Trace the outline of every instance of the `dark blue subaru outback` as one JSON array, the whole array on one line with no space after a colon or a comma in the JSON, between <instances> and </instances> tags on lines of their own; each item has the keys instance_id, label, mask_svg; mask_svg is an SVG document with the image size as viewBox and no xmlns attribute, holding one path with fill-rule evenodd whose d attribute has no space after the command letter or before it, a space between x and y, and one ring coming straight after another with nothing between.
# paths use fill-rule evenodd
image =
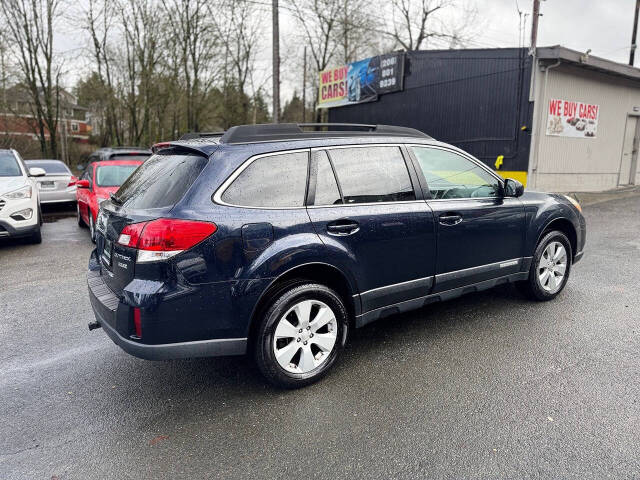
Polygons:
<instances>
[{"instance_id":1,"label":"dark blue subaru outback","mask_svg":"<svg viewBox=\"0 0 640 480\"><path fill-rule=\"evenodd\" d=\"M565 287L573 264L581 258L585 241L585 221L575 200L561 195L526 192L516 180L503 180L471 155L412 129L377 125L317 125L279 124L231 127L225 134L203 134L156 146L154 155L138 168L111 199L102 203L97 223L97 247L90 257L88 277L89 293L96 319L90 328L102 327L115 343L132 355L152 360L251 353L262 373L274 384L286 387L301 387L321 378L336 361L351 329L389 315L513 281L535 300L552 300Z\"/></svg>"}]
</instances>

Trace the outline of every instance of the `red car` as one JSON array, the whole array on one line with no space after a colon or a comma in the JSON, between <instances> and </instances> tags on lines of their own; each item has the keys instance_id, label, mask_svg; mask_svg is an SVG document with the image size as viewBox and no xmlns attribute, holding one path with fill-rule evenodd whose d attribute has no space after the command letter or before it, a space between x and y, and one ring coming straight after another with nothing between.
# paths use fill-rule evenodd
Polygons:
<instances>
[{"instance_id":1,"label":"red car","mask_svg":"<svg viewBox=\"0 0 640 480\"><path fill-rule=\"evenodd\" d=\"M122 184L143 161L135 160L110 160L106 161L99 161L90 163L83 174L77 182L76 196L77 200L77 220L79 226L89 225L91 238L95 243L95 225L100 203L109 197L110 193L116 192Z\"/></svg>"}]
</instances>

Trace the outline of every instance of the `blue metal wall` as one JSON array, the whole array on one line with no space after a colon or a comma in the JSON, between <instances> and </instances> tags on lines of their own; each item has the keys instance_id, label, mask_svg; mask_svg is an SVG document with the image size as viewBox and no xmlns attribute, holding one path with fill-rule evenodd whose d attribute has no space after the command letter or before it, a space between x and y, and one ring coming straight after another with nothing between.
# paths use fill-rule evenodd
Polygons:
<instances>
[{"instance_id":1,"label":"blue metal wall","mask_svg":"<svg viewBox=\"0 0 640 480\"><path fill-rule=\"evenodd\" d=\"M497 156L504 155L504 162L500 170L527 172L530 141L530 131L533 107L528 100L531 71L531 58L525 49L482 49L427 51L408 52L403 91L379 96L378 101L330 109L328 121L399 125L416 128L442 141L453 144L469 152L494 168ZM521 131L522 126L530 127L528 131Z\"/></svg>"}]
</instances>

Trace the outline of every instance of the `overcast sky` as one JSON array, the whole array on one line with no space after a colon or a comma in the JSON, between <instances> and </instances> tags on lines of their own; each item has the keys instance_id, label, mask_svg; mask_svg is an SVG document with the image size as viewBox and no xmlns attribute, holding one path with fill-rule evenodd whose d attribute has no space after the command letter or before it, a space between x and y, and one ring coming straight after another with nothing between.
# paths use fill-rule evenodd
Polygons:
<instances>
[{"instance_id":1,"label":"overcast sky","mask_svg":"<svg viewBox=\"0 0 640 480\"><path fill-rule=\"evenodd\" d=\"M592 54L627 64L628 60L635 4L635 0L547 0L541 2L541 16L539 22L539 46L561 45L580 51L592 50ZM486 31L478 37L478 41L488 46L518 46L518 6L521 11L531 14L533 0L479 0L477 4L482 21L486 24ZM526 44L529 46L531 18L530 14L527 19L527 35ZM639 58L636 65L640 65Z\"/></svg>"},{"instance_id":2,"label":"overcast sky","mask_svg":"<svg viewBox=\"0 0 640 480\"><path fill-rule=\"evenodd\" d=\"M541 5L538 46L547 46L559 44L582 52L591 49L591 54L624 63L628 61L635 0L544 0ZM518 9L527 15L525 45L529 46L532 0L465 0L476 4L479 14L478 34L470 39L469 48L498 47L513 47L519 45L519 20ZM90 66L87 56L81 53L87 43L83 33L77 27L76 22L72 21L63 24L57 34L57 49L67 53L65 84L71 87L80 76L84 76ZM294 87L299 87L299 73L293 71L292 63L298 63L299 58L284 58L281 76L283 80L282 103L292 95ZM266 86L270 86L269 76L271 71L270 36L270 19L265 25L265 43L259 46L261 53L258 66ZM284 36L297 30L289 14L284 9L281 14L281 26ZM289 40L283 38L281 48L285 57L292 48L297 47L289 34ZM264 16L270 17L269 0L262 0ZM83 5L86 0L76 0L76 5ZM640 57L635 63L640 67Z\"/></svg>"}]
</instances>

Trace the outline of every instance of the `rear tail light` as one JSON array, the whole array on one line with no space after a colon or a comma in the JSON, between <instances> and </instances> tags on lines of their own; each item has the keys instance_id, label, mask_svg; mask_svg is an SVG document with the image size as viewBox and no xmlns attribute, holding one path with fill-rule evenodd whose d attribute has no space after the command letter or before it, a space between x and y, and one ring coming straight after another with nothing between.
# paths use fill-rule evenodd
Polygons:
<instances>
[{"instance_id":1,"label":"rear tail light","mask_svg":"<svg viewBox=\"0 0 640 480\"><path fill-rule=\"evenodd\" d=\"M152 152L155 153L162 149L171 147L173 143L169 142L161 142L154 144L151 148Z\"/></svg>"},{"instance_id":2,"label":"rear tail light","mask_svg":"<svg viewBox=\"0 0 640 480\"><path fill-rule=\"evenodd\" d=\"M138 249L137 262L152 262L169 258L191 248L217 231L217 224L210 222L170 219L158 219L152 221L130 224L123 229L118 239L118 243L125 246Z\"/></svg>"},{"instance_id":3,"label":"rear tail light","mask_svg":"<svg viewBox=\"0 0 640 480\"><path fill-rule=\"evenodd\" d=\"M142 337L141 316L141 315L139 307L134 307L133 312L134 325L135 331L135 336L139 339L143 338Z\"/></svg>"},{"instance_id":4,"label":"rear tail light","mask_svg":"<svg viewBox=\"0 0 640 480\"><path fill-rule=\"evenodd\" d=\"M70 187L76 185L78 178L72 175L68 184L67 187Z\"/></svg>"}]
</instances>

